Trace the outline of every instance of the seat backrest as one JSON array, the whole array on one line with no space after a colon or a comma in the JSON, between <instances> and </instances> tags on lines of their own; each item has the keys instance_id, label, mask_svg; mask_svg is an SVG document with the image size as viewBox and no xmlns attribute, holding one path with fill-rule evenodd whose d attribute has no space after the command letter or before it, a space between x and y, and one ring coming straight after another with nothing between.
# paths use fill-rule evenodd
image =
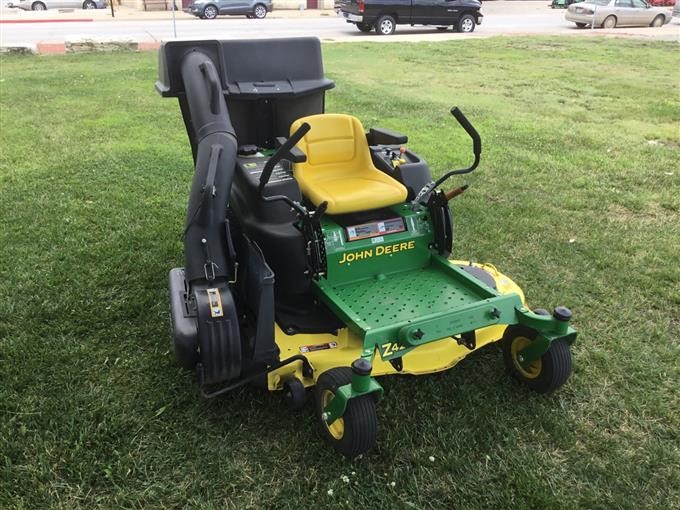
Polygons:
<instances>
[{"instance_id":1,"label":"seat backrest","mask_svg":"<svg viewBox=\"0 0 680 510\"><path fill-rule=\"evenodd\" d=\"M373 167L364 130L360 121L352 116L341 114L321 114L305 117L297 120L291 126L291 133L298 129L303 122L307 122L311 128L297 145L307 156L306 162L294 165L296 174L302 176L309 171L314 173L313 179L324 179L345 177L352 173L364 171Z\"/></svg>"}]
</instances>

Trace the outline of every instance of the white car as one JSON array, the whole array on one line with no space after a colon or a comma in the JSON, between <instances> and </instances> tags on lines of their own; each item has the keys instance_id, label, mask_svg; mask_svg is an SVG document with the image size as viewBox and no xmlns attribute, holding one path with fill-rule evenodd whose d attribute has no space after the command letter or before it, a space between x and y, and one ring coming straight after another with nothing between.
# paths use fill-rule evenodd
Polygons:
<instances>
[{"instance_id":1,"label":"white car","mask_svg":"<svg viewBox=\"0 0 680 510\"><path fill-rule=\"evenodd\" d=\"M100 9L107 7L108 5L107 0L12 0L6 5L11 8L17 8L25 10L32 10L37 11L41 10L67 8Z\"/></svg>"},{"instance_id":2,"label":"white car","mask_svg":"<svg viewBox=\"0 0 680 510\"><path fill-rule=\"evenodd\" d=\"M584 2L576 3L569 6L565 15L565 19L575 23L578 28L584 28L592 25L596 27L613 28L620 26L648 26L659 27L670 22L671 14L668 10L651 6L643 0L589 0Z\"/></svg>"}]
</instances>

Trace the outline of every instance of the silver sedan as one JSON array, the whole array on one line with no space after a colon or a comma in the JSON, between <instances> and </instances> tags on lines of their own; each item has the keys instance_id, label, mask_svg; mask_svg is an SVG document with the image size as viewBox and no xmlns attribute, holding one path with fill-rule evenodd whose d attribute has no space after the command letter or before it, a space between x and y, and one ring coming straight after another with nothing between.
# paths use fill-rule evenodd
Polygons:
<instances>
[{"instance_id":1,"label":"silver sedan","mask_svg":"<svg viewBox=\"0 0 680 510\"><path fill-rule=\"evenodd\" d=\"M643 0L590 0L585 2L576 3L569 6L565 15L565 19L575 23L578 28L589 26L608 28L614 28L618 26L649 26L658 27L671 22L671 12L661 8L652 7Z\"/></svg>"},{"instance_id":2,"label":"silver sedan","mask_svg":"<svg viewBox=\"0 0 680 510\"><path fill-rule=\"evenodd\" d=\"M107 0L13 0L6 5L11 8L17 8L25 10L42 10L51 9L69 8L100 9L108 6Z\"/></svg>"}]
</instances>

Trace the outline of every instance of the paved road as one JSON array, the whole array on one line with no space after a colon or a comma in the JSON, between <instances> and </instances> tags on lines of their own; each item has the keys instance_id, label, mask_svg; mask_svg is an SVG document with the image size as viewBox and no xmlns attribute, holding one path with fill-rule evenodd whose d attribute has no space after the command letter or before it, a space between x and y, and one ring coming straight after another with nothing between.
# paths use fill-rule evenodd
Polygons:
<instances>
[{"instance_id":1,"label":"paved road","mask_svg":"<svg viewBox=\"0 0 680 510\"><path fill-rule=\"evenodd\" d=\"M251 20L238 17L202 20L180 13L176 25L178 39L208 38L233 39L314 35L326 41L362 41L437 40L509 34L571 34L588 35L592 33L619 36L626 36L680 41L680 25L673 24L658 28L577 30L574 25L564 21L564 11L548 9L547 2L490 2L484 4L482 11L485 15L483 22L472 35L437 31L432 27L422 27L398 26L396 34L388 37L360 33L356 28L337 16L310 16L309 12L304 16L296 16L293 10L288 18L270 17L263 20ZM91 22L25 23L4 23L0 25L0 46L29 45L44 42L55 42L84 40L107 41L115 40L152 41L169 40L175 38L171 19L151 19L106 21L104 17Z\"/></svg>"}]
</instances>

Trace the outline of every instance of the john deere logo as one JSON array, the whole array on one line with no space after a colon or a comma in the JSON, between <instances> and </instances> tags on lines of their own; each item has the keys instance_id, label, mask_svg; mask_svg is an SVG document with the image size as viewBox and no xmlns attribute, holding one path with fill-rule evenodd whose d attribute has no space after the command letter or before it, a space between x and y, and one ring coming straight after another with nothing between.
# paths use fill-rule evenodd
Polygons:
<instances>
[{"instance_id":1,"label":"john deere logo","mask_svg":"<svg viewBox=\"0 0 680 510\"><path fill-rule=\"evenodd\" d=\"M350 263L356 261L395 253L415 248L415 241L412 241L397 243L390 245L383 245L368 249L356 252L347 252L343 253L342 257L338 264Z\"/></svg>"}]
</instances>

